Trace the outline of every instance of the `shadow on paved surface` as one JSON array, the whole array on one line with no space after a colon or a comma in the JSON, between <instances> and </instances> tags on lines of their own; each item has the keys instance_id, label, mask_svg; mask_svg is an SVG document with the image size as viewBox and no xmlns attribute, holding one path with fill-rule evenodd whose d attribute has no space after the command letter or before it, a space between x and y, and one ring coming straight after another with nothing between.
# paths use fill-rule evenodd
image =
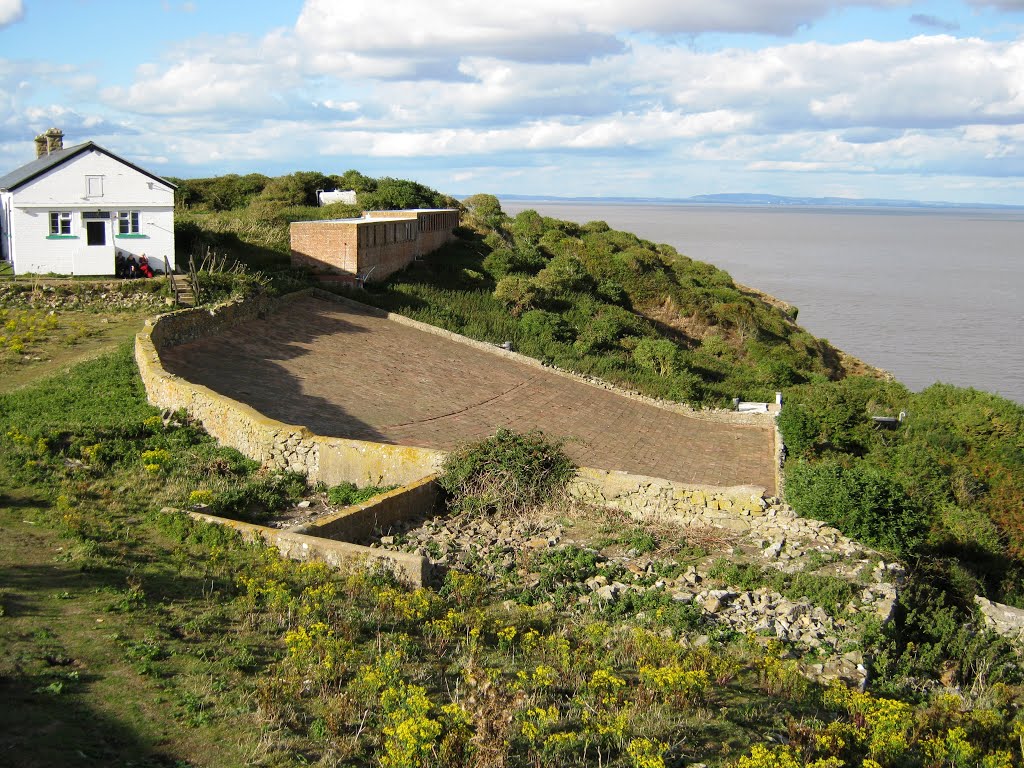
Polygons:
<instances>
[{"instance_id":1,"label":"shadow on paved surface","mask_svg":"<svg viewBox=\"0 0 1024 768\"><path fill-rule=\"evenodd\" d=\"M252 322L227 333L190 342L170 348L161 353L161 359L167 371L252 407L267 417L289 424L305 426L317 434L342 436L353 439L393 444L392 440L370 425L353 416L335 402L306 393L302 377L291 373L283 363L310 354L310 344L321 335L347 335L356 337L368 335L365 329L327 313L334 306L324 305L324 311L312 313L312 321L306 324L289 323L286 330L279 327L273 315L267 319Z\"/></svg>"}]
</instances>

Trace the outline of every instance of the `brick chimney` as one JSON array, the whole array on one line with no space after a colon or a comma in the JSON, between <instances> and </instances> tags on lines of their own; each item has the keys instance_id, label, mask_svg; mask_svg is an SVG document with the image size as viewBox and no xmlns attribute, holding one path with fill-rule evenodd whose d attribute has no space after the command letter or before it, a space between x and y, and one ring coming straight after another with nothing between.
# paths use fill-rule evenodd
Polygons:
<instances>
[{"instance_id":1,"label":"brick chimney","mask_svg":"<svg viewBox=\"0 0 1024 768\"><path fill-rule=\"evenodd\" d=\"M60 129L53 127L38 136L34 139L37 159L49 154L52 152L63 149L63 140L64 134Z\"/></svg>"}]
</instances>

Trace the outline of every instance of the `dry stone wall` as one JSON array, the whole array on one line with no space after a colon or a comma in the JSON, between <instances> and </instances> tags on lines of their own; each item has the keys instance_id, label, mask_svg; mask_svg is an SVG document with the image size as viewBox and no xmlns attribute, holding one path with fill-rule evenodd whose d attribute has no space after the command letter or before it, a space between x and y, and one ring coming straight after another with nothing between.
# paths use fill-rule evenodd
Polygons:
<instances>
[{"instance_id":1,"label":"dry stone wall","mask_svg":"<svg viewBox=\"0 0 1024 768\"><path fill-rule=\"evenodd\" d=\"M777 535L800 535L814 537L835 546L844 541L853 546L838 530L819 521L801 518L789 507L779 504L776 497L764 495L763 489L752 487L715 488L691 486L667 480L624 473L582 468L568 488L570 495L592 505L608 507L619 510L638 520L669 522L684 527L715 527L744 534L751 533L769 537Z\"/></svg>"},{"instance_id":2,"label":"dry stone wall","mask_svg":"<svg viewBox=\"0 0 1024 768\"><path fill-rule=\"evenodd\" d=\"M151 281L130 281L80 282L40 280L30 282L26 279L4 283L0 282L0 307L62 311L91 309L108 313L134 311L158 311L165 308L169 299L160 293L159 288L163 283L163 277Z\"/></svg>"}]
</instances>

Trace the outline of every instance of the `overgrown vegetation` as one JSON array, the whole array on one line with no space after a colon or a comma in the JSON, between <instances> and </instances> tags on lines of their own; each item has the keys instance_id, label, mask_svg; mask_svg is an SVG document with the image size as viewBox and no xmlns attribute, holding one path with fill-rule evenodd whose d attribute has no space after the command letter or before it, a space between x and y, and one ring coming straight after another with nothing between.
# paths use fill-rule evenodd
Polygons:
<instances>
[{"instance_id":1,"label":"overgrown vegetation","mask_svg":"<svg viewBox=\"0 0 1024 768\"><path fill-rule=\"evenodd\" d=\"M523 511L557 498L577 469L558 444L550 442L539 431L522 434L501 428L493 437L455 450L446 458L438 483L450 495L448 506L454 511Z\"/></svg>"},{"instance_id":2,"label":"overgrown vegetation","mask_svg":"<svg viewBox=\"0 0 1024 768\"><path fill-rule=\"evenodd\" d=\"M394 490L395 486L377 486L373 485L358 487L353 483L345 482L338 485L330 487L327 492L328 499L333 505L341 507L354 505L362 503L389 491Z\"/></svg>"},{"instance_id":3,"label":"overgrown vegetation","mask_svg":"<svg viewBox=\"0 0 1024 768\"><path fill-rule=\"evenodd\" d=\"M506 584L499 589L473 574L451 572L440 589L407 589L382 573L336 573L318 563L292 564L273 550L245 544L228 531L159 509L197 499L255 499L269 507L291 503L302 491L301 477L266 474L233 451L219 448L182 416L165 417L147 406L128 351L77 368L61 380L0 397L0 492L4 507L4 576L18 572L16 563L39 557L41 572L66 575L3 581L0 660L9 709L3 747L18 762L29 746L22 735L39 735L52 720L101 723L92 729L64 726L64 739L34 739L32 750L44 763L82 766L94 762L92 754L139 764L681 766L697 761L710 765L858 765L869 758L884 766L952 764L950 755L972 755L973 764L1012 765L1020 761L1015 705L1021 690L1005 683L977 687L971 694L929 696L920 706L839 687L818 687L799 673L785 648L762 638L715 636L690 606L621 600L615 609L583 611L574 603L570 615L553 605L531 605L528 598L504 604ZM565 467L564 460L537 436L503 435L494 445L466 449L464 463L491 467L509 478L529 467ZM602 567L582 548L537 554L535 567L542 578L560 584ZM766 733L786 734L787 747L763 747ZM801 591L832 595L823 585ZM489 500L491 485L475 486ZM232 497L231 488L253 489Z\"/></svg>"},{"instance_id":4,"label":"overgrown vegetation","mask_svg":"<svg viewBox=\"0 0 1024 768\"><path fill-rule=\"evenodd\" d=\"M878 672L898 680L954 674L964 681L1000 666L996 659L1009 653L1005 645L977 641L974 594L1024 607L1024 431L1024 407L994 395L938 383L916 395L897 383L854 376L840 382L821 382L788 390L779 425L790 453L785 472L786 496L801 515L831 522L852 537L901 556L911 563L913 578L901 600L906 620L901 624L895 649L879 656ZM902 411L907 416L890 429L878 426L870 416L894 417Z\"/></svg>"}]
</instances>

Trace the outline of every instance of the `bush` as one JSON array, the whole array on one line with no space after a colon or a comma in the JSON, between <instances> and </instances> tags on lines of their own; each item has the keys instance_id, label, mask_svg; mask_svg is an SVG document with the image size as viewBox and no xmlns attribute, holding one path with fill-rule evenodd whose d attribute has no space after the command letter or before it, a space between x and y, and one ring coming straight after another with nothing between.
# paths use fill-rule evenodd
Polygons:
<instances>
[{"instance_id":1,"label":"bush","mask_svg":"<svg viewBox=\"0 0 1024 768\"><path fill-rule=\"evenodd\" d=\"M534 307L542 301L543 291L528 278L520 275L511 275L500 280L497 284L493 294L495 299L504 304L510 313L517 317L527 310Z\"/></svg>"},{"instance_id":2,"label":"bush","mask_svg":"<svg viewBox=\"0 0 1024 768\"><path fill-rule=\"evenodd\" d=\"M554 257L536 276L537 284L545 290L553 294L564 294L576 291L589 291L593 286L593 280L580 260L573 255L562 254Z\"/></svg>"},{"instance_id":3,"label":"bush","mask_svg":"<svg viewBox=\"0 0 1024 768\"><path fill-rule=\"evenodd\" d=\"M601 350L607 350L617 345L621 338L627 335L637 335L645 331L643 322L634 314L620 307L612 305L604 305L585 327L581 328L575 346L580 353L587 354Z\"/></svg>"},{"instance_id":4,"label":"bush","mask_svg":"<svg viewBox=\"0 0 1024 768\"><path fill-rule=\"evenodd\" d=\"M501 512L520 512L543 503L562 490L575 473L576 468L558 443L549 442L538 430L523 434L501 428L494 436L475 444L466 445L451 453L445 461L438 483L450 496L449 507L456 511L493 510Z\"/></svg>"},{"instance_id":5,"label":"bush","mask_svg":"<svg viewBox=\"0 0 1024 768\"><path fill-rule=\"evenodd\" d=\"M678 349L674 343L667 339L654 339L646 338L640 340L633 352L633 359L640 367L650 370L663 377L670 376L676 372L678 353Z\"/></svg>"},{"instance_id":6,"label":"bush","mask_svg":"<svg viewBox=\"0 0 1024 768\"><path fill-rule=\"evenodd\" d=\"M850 537L891 552L906 555L916 552L923 541L929 526L926 516L909 498L897 480L864 461L856 461L846 466L833 458L815 463L795 462L787 468L785 488L787 499L801 516L828 522Z\"/></svg>"},{"instance_id":7,"label":"bush","mask_svg":"<svg viewBox=\"0 0 1024 768\"><path fill-rule=\"evenodd\" d=\"M497 230L502 227L507 219L506 215L502 210L498 198L489 194L477 194L466 198L463 202L472 220L480 227Z\"/></svg>"},{"instance_id":8,"label":"bush","mask_svg":"<svg viewBox=\"0 0 1024 768\"><path fill-rule=\"evenodd\" d=\"M526 240L519 239L512 248L503 246L496 248L483 260L482 265L494 278L499 279L511 273L517 273L536 274L545 264L545 258L535 245Z\"/></svg>"},{"instance_id":9,"label":"bush","mask_svg":"<svg viewBox=\"0 0 1024 768\"><path fill-rule=\"evenodd\" d=\"M875 657L873 672L878 675L880 688L899 691L906 682L925 676L938 677L941 673L956 670L958 681L967 689L977 677L982 684L1000 683L1019 684L1022 678L1022 669L1012 643L983 627L972 600L976 584L961 585L955 571L942 563L923 560L918 562L899 595L900 620L889 628L890 637L883 641Z\"/></svg>"},{"instance_id":10,"label":"bush","mask_svg":"<svg viewBox=\"0 0 1024 768\"><path fill-rule=\"evenodd\" d=\"M571 342L574 336L574 332L571 326L558 314L543 310L531 310L524 313L520 319L520 328L525 336L543 342Z\"/></svg>"}]
</instances>

